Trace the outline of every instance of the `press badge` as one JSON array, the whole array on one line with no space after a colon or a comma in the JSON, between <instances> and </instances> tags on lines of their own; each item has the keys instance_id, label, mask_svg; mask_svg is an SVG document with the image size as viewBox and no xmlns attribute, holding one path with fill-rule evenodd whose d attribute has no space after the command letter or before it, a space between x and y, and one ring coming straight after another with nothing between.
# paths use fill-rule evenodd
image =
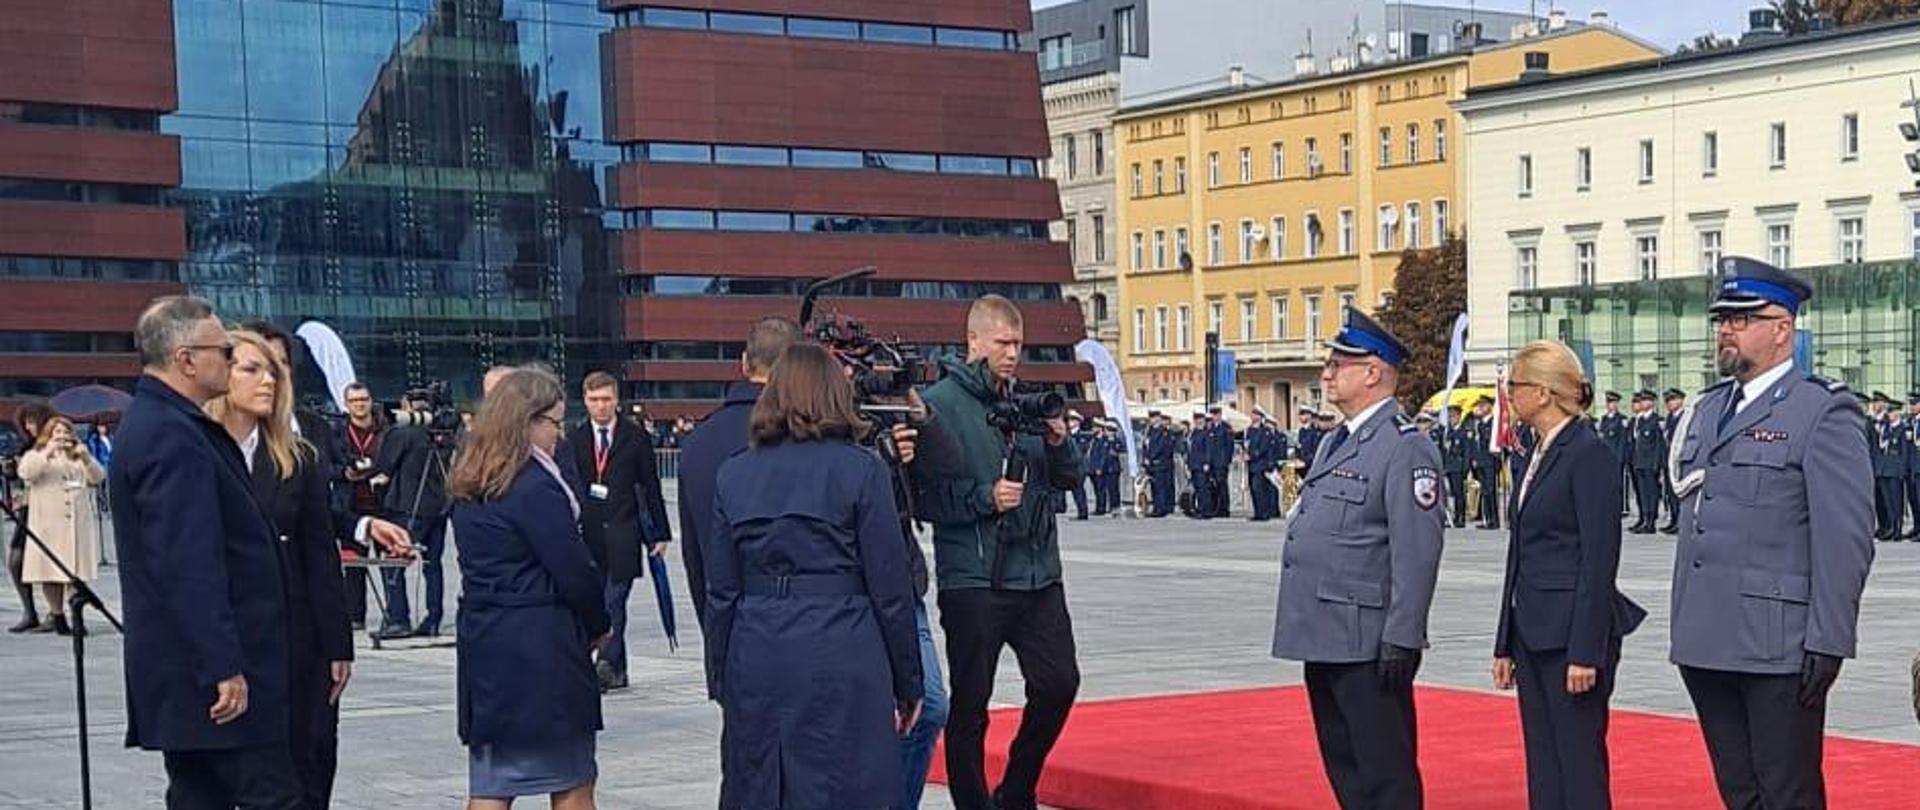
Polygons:
<instances>
[{"instance_id":1,"label":"press badge","mask_svg":"<svg viewBox=\"0 0 1920 810\"><path fill-rule=\"evenodd\" d=\"M603 501L608 499L609 495L609 489L603 484L596 483L590 485L589 490L590 497L594 499Z\"/></svg>"}]
</instances>

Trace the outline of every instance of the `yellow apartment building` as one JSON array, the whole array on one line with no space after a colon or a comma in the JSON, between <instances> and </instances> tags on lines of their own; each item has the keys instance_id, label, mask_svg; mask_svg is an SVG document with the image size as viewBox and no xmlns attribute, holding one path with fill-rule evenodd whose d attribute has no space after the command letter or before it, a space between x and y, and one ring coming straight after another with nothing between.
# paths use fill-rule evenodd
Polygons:
<instances>
[{"instance_id":1,"label":"yellow apartment building","mask_svg":"<svg viewBox=\"0 0 1920 810\"><path fill-rule=\"evenodd\" d=\"M1121 321L1119 363L1133 402L1183 401L1205 397L1205 335L1217 332L1221 351L1233 355L1236 381L1226 399L1246 411L1259 404L1290 427L1297 406L1322 404L1318 380L1322 341L1337 332L1346 305L1371 310L1390 298L1402 250L1429 246L1466 227L1461 120L1450 107L1472 87L1521 79L1529 54L1543 54L1547 72L1572 71L1655 57L1660 50L1607 25L1549 31L1513 41L1406 61L1354 66L1340 58L1288 81L1249 86L1233 71L1225 88L1121 110L1116 118L1117 178L1116 232L1122 242L1117 315Z\"/></svg>"}]
</instances>

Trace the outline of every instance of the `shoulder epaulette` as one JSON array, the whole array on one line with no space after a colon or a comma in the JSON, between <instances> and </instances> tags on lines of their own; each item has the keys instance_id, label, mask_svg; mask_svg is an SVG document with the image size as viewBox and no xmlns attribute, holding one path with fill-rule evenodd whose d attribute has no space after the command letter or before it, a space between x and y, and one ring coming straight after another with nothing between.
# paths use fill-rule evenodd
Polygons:
<instances>
[{"instance_id":1,"label":"shoulder epaulette","mask_svg":"<svg viewBox=\"0 0 1920 810\"><path fill-rule=\"evenodd\" d=\"M1394 418L1396 427L1401 434L1407 434L1417 432L1417 423L1412 419L1403 414L1396 414Z\"/></svg>"},{"instance_id":2,"label":"shoulder epaulette","mask_svg":"<svg viewBox=\"0 0 1920 810\"><path fill-rule=\"evenodd\" d=\"M1805 379L1822 387L1830 393L1837 394L1847 392L1849 389L1846 383L1821 376L1813 374L1808 374Z\"/></svg>"}]
</instances>

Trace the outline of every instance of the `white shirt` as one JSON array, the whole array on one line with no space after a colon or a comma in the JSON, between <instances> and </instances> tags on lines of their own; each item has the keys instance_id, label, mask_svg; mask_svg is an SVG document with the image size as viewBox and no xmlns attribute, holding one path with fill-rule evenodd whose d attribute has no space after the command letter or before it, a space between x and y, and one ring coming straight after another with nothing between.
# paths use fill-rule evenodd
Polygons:
<instances>
[{"instance_id":1,"label":"white shirt","mask_svg":"<svg viewBox=\"0 0 1920 810\"><path fill-rule=\"evenodd\" d=\"M254 460L261 441L260 430L256 427L238 444L246 463L247 468L250 473L253 469Z\"/></svg>"},{"instance_id":2,"label":"white shirt","mask_svg":"<svg viewBox=\"0 0 1920 810\"><path fill-rule=\"evenodd\" d=\"M1742 397L1733 412L1738 413L1760 397L1793 370L1793 360L1789 358L1782 361L1774 367L1741 386Z\"/></svg>"},{"instance_id":3,"label":"white shirt","mask_svg":"<svg viewBox=\"0 0 1920 810\"><path fill-rule=\"evenodd\" d=\"M596 443L595 450L599 450L603 449L599 445L602 436L605 436L607 447L609 450L613 437L615 422L609 422L605 424L595 423L590 423L593 431L593 438Z\"/></svg>"},{"instance_id":4,"label":"white shirt","mask_svg":"<svg viewBox=\"0 0 1920 810\"><path fill-rule=\"evenodd\" d=\"M1386 397L1365 409L1354 417L1341 424L1348 429L1349 437L1370 419L1393 398Z\"/></svg>"}]
</instances>

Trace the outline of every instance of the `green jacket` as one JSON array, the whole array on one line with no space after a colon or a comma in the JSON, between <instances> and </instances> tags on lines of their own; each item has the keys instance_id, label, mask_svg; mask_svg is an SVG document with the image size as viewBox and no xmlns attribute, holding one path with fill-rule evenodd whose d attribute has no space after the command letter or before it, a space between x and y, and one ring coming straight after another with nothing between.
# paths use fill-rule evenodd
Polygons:
<instances>
[{"instance_id":1,"label":"green jacket","mask_svg":"<svg viewBox=\"0 0 1920 810\"><path fill-rule=\"evenodd\" d=\"M1051 502L1055 491L1080 487L1083 476L1083 463L1070 438L1057 447L1048 447L1041 437L1020 435L1014 441L1028 464L1021 506L1004 514L994 512L992 489L1003 473L1008 445L1004 436L985 421L991 403L1000 397L984 363L966 364L952 358L941 362L945 376L922 395L960 447L965 475L943 480L917 480L916 517L933 525L937 585L940 591L993 588L994 565L1003 553L1001 588L1006 590L1037 591L1059 583L1061 575L1057 527Z\"/></svg>"}]
</instances>

